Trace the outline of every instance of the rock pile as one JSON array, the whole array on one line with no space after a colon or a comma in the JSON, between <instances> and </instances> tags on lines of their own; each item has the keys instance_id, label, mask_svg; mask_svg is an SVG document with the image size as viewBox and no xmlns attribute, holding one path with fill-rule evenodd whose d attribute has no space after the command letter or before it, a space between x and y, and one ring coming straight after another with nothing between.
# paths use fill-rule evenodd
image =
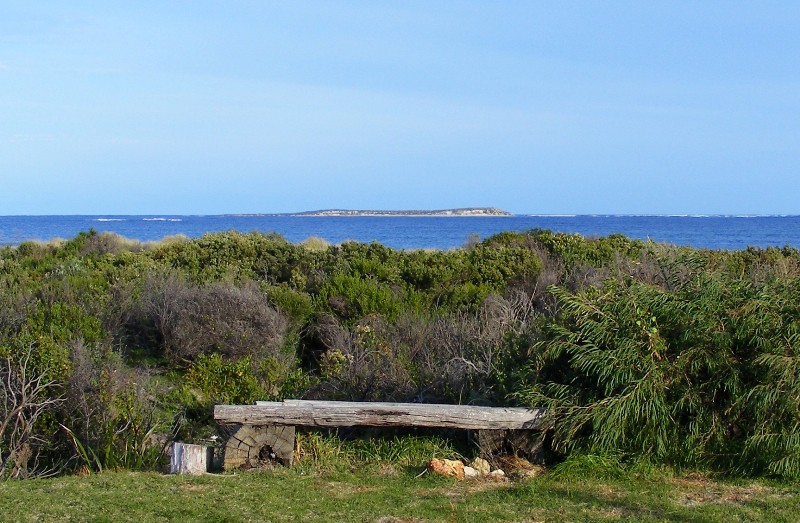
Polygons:
<instances>
[{"instance_id":1,"label":"rock pile","mask_svg":"<svg viewBox=\"0 0 800 523\"><path fill-rule=\"evenodd\" d=\"M479 479L484 478L499 481L508 481L508 477L503 469L499 468L493 469L487 460L477 457L473 462L466 466L459 460L438 459L434 457L428 464L428 470L433 473L456 478L460 480L465 478L472 479ZM535 477L544 472L544 468L533 464L521 458L511 457L501 461L505 465L511 470L513 476L526 477Z\"/></svg>"}]
</instances>

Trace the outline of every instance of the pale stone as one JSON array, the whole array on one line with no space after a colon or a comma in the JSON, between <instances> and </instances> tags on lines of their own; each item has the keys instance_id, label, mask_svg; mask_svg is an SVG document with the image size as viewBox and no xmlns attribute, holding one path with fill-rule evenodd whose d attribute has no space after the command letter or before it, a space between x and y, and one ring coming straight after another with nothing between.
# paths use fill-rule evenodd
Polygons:
<instances>
[{"instance_id":1,"label":"pale stone","mask_svg":"<svg viewBox=\"0 0 800 523\"><path fill-rule=\"evenodd\" d=\"M465 466L464 469L464 474L465 478L476 478L480 475L478 471L474 468L469 466Z\"/></svg>"},{"instance_id":2,"label":"pale stone","mask_svg":"<svg viewBox=\"0 0 800 523\"><path fill-rule=\"evenodd\" d=\"M471 466L478 471L480 476L485 476L490 473L491 467L488 461L482 458L478 457L472 462Z\"/></svg>"}]
</instances>

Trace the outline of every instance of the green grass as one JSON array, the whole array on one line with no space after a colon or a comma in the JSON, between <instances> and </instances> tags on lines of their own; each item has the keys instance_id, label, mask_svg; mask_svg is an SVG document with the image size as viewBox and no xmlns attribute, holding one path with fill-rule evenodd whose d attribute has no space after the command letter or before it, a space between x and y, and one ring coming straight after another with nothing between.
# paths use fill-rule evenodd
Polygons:
<instances>
[{"instance_id":1,"label":"green grass","mask_svg":"<svg viewBox=\"0 0 800 523\"><path fill-rule=\"evenodd\" d=\"M506 483L483 481L458 481L427 475L415 477L414 471L372 466L361 470L318 473L302 468L203 476L171 476L154 473L111 472L93 475L7 482L0 484L0 519L4 521L135 521L140 523L171 521L381 521L385 523L404 521L611 521L634 520L639 522L720 521L798 521L800 517L800 485L762 481L718 481L695 475L679 476L669 473L628 474L610 479L594 479L565 472Z\"/></svg>"}]
</instances>

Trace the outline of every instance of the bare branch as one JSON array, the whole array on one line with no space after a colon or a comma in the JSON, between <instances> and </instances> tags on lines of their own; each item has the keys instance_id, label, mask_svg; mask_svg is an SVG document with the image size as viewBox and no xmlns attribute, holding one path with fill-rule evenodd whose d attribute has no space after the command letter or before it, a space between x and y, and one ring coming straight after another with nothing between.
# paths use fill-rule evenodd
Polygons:
<instances>
[{"instance_id":1,"label":"bare branch","mask_svg":"<svg viewBox=\"0 0 800 523\"><path fill-rule=\"evenodd\" d=\"M0 405L0 479L28 477L35 474L34 470L38 460L38 445L44 442L36 433L36 422L46 412L56 407L64 401L56 382L46 379L46 375L31 364L31 357L34 350L34 345L27 345L15 354L8 354L0 365L0 395L3 399ZM31 469L31 459L34 467Z\"/></svg>"}]
</instances>

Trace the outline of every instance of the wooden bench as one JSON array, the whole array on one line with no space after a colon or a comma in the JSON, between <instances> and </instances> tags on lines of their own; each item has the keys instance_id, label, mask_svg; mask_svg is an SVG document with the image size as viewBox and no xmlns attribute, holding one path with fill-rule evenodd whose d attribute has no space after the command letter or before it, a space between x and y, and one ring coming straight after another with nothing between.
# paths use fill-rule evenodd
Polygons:
<instances>
[{"instance_id":1,"label":"wooden bench","mask_svg":"<svg viewBox=\"0 0 800 523\"><path fill-rule=\"evenodd\" d=\"M471 430L483 456L488 457L509 445L527 455L535 454L540 442L530 438L530 432L541 428L543 409L407 403L324 401L304 400L286 400L282 402L258 402L254 405L217 405L214 409L214 418L220 425L234 426L224 448L224 468L228 470L241 467L256 466L259 462L276 461L288 466L292 463L295 440L295 426L330 428L362 426L381 427L424 427L466 429Z\"/></svg>"}]
</instances>

